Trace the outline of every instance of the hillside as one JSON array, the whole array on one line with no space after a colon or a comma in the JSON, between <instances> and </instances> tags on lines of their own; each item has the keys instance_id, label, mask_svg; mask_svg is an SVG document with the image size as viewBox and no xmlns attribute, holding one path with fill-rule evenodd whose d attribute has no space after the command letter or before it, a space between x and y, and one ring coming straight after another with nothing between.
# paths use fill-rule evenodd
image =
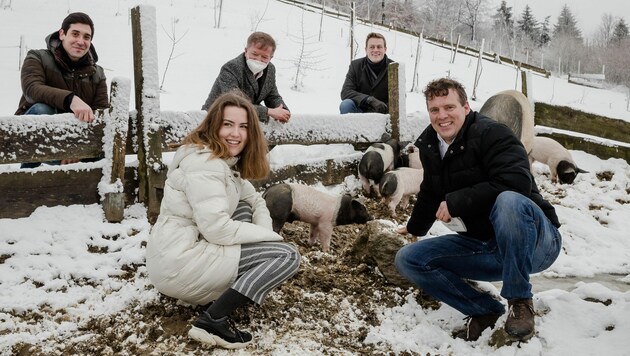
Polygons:
<instances>
[{"instance_id":1,"label":"hillside","mask_svg":"<svg viewBox=\"0 0 630 356\"><path fill-rule=\"evenodd\" d=\"M263 308L252 307L237 316L237 321L255 334L256 342L240 353L214 349L212 354L303 355L349 355L388 354L410 355L619 354L627 353L630 330L630 224L630 164L619 159L601 160L582 151L571 151L578 165L589 173L580 174L573 185L551 184L547 166L536 163L532 169L541 192L555 206L562 223L563 253L548 271L535 277L538 334L527 344L502 346L487 332L476 344L450 338L451 329L464 324L463 315L412 289L406 291L386 283L379 270L347 255L363 226L353 225L335 228L331 254L307 244L309 227L300 223L286 225L281 235L298 246L303 257L300 272L272 294ZM209 351L186 337L187 328L200 310L159 294L148 282L143 253L150 230L143 205L129 205L121 224L105 223L101 206L40 207L29 218L0 220L0 354L35 355L68 354L205 354ZM279 43L273 62L278 68L279 90L294 114L336 115L340 90L349 61L348 24L335 18L323 18L322 42L317 41L320 16L276 1L226 0L220 28L214 28L213 1L190 0L178 1L150 1L157 8L160 81L172 47L168 35L173 27L178 41L160 94L161 110L199 110L221 65L241 52L246 38L254 28L271 33ZM55 30L68 11L85 11L96 21L94 43L109 79L120 76L132 78L131 26L126 12L137 2L122 0L115 2L88 0L53 3L23 0L13 2L12 10L0 10L0 20L7 32L0 41L0 72L4 83L0 88L0 116L13 114L20 92L16 45L22 33L29 48L39 48L47 34ZM533 100L567 106L629 121L624 94L566 84L566 79L534 76ZM357 30L359 44L369 31L381 31L388 40L388 55L405 66L407 77L407 120L419 121L423 128L428 122L422 94L410 92L416 47L415 38L376 27L361 26ZM436 77L451 75L473 90L476 59L459 54L451 65L449 51L425 43L420 60L420 86ZM485 61L473 110L498 91L521 87L514 67ZM315 188L335 194L349 192L362 198L375 217L397 224L405 223L409 211L401 211L397 220L390 218L379 201L363 196L354 177L349 177L340 186ZM293 90L295 68L292 63L299 46L303 27L310 47L320 55L317 69L307 72L298 91ZM306 156L305 151L293 155L286 151L281 164L297 163ZM429 238L449 231L438 222L429 232ZM308 157L323 156L333 150L317 146ZM501 286L487 283L482 286L496 293ZM0 173L13 167L0 167Z\"/></svg>"}]
</instances>

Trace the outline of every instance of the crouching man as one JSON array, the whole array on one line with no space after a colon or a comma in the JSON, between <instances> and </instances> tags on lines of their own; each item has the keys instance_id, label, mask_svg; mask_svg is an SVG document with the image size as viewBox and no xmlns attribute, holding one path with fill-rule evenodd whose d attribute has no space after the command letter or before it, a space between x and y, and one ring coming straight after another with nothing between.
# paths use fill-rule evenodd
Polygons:
<instances>
[{"instance_id":1,"label":"crouching man","mask_svg":"<svg viewBox=\"0 0 630 356\"><path fill-rule=\"evenodd\" d=\"M433 238L425 238L401 248L395 258L396 267L402 275L428 294L467 315L468 322L464 329L455 332L454 336L469 341L477 340L485 328L492 328L505 311L504 304L491 295L472 286L467 280L490 281L502 281L501 296L506 299L509 309L504 329L511 340L526 341L534 335L534 314L530 274L545 270L556 260L561 248L561 235L557 229L560 225L553 206L542 198L531 175L526 151L519 140L508 127L471 110L463 86L454 80L443 78L429 83L424 91L431 123L414 143L420 150L424 176L413 212L405 228L398 231L423 237L436 219L449 225L455 233Z\"/></svg>"}]
</instances>

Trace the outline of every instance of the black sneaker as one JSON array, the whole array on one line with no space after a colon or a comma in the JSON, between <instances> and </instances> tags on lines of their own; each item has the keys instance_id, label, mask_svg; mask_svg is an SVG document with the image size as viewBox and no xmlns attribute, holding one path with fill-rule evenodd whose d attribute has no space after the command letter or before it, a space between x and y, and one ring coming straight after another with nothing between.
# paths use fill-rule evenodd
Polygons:
<instances>
[{"instance_id":1,"label":"black sneaker","mask_svg":"<svg viewBox=\"0 0 630 356\"><path fill-rule=\"evenodd\" d=\"M468 341L476 341L481 335L486 328L493 328L496 322L501 315L502 314L487 314L489 315L468 316L466 325L463 329L455 331L453 335L455 338L459 338Z\"/></svg>"},{"instance_id":2,"label":"black sneaker","mask_svg":"<svg viewBox=\"0 0 630 356\"><path fill-rule=\"evenodd\" d=\"M508 315L505 326L505 330L511 340L516 341L525 341L529 339L534 335L535 329L533 302L532 299L513 299L508 301L509 309Z\"/></svg>"},{"instance_id":3,"label":"black sneaker","mask_svg":"<svg viewBox=\"0 0 630 356\"><path fill-rule=\"evenodd\" d=\"M228 316L215 320L206 312L204 312L194 323L188 334L194 340L213 346L219 346L228 349L237 349L246 347L252 340L252 336L250 333L238 330L232 320Z\"/></svg>"}]
</instances>

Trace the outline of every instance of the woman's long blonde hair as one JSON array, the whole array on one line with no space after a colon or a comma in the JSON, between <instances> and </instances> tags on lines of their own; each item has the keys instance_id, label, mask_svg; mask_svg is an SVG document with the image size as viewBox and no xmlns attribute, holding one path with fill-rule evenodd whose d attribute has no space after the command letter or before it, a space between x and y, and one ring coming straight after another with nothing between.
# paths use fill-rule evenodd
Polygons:
<instances>
[{"instance_id":1,"label":"woman's long blonde hair","mask_svg":"<svg viewBox=\"0 0 630 356\"><path fill-rule=\"evenodd\" d=\"M268 147L266 138L260 126L257 113L252 103L238 89L219 96L209 108L206 116L199 126L183 139L182 144L192 144L201 147L205 146L212 150L214 157L226 159L231 157L227 144L219 137L219 132L223 124L223 117L225 108L231 106L245 109L247 113L247 141L240 155L240 159L236 164L236 168L244 179L265 179L271 171L267 157Z\"/></svg>"}]
</instances>

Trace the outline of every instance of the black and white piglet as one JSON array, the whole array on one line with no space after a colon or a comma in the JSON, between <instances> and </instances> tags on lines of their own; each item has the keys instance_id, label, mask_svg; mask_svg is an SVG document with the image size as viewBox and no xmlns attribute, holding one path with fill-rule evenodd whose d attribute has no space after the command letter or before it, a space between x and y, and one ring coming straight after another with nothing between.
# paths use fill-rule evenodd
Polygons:
<instances>
[{"instance_id":1,"label":"black and white piglet","mask_svg":"<svg viewBox=\"0 0 630 356\"><path fill-rule=\"evenodd\" d=\"M578 168L570 153L559 143L551 138L536 136L533 140L532 150L529 155L530 165L534 160L548 165L551 173L551 179L553 183L558 182L572 184L578 173L589 173L586 171Z\"/></svg>"},{"instance_id":2,"label":"black and white piglet","mask_svg":"<svg viewBox=\"0 0 630 356\"><path fill-rule=\"evenodd\" d=\"M309 243L314 244L318 239L324 252L328 252L334 226L356 223L363 224L372 219L364 205L356 200L352 199L350 195L344 195L336 196L319 191L307 185L282 183L270 187L262 194L271 216L274 231L280 232L285 222L292 222L296 220L309 223L311 227Z\"/></svg>"},{"instance_id":3,"label":"black and white piglet","mask_svg":"<svg viewBox=\"0 0 630 356\"><path fill-rule=\"evenodd\" d=\"M366 150L359 163L358 170L358 175L364 190L369 195L371 191L372 186L379 195L378 185L384 173L394 168L400 151L399 144L396 139L390 139L384 142L374 143Z\"/></svg>"},{"instance_id":4,"label":"black and white piglet","mask_svg":"<svg viewBox=\"0 0 630 356\"><path fill-rule=\"evenodd\" d=\"M418 194L423 178L423 169L419 169L406 167L401 167L385 173L379 185L381 194L385 202L389 208L393 217L396 217L396 207L402 202L401 208L406 208L409 203L409 198L413 195Z\"/></svg>"}]
</instances>

